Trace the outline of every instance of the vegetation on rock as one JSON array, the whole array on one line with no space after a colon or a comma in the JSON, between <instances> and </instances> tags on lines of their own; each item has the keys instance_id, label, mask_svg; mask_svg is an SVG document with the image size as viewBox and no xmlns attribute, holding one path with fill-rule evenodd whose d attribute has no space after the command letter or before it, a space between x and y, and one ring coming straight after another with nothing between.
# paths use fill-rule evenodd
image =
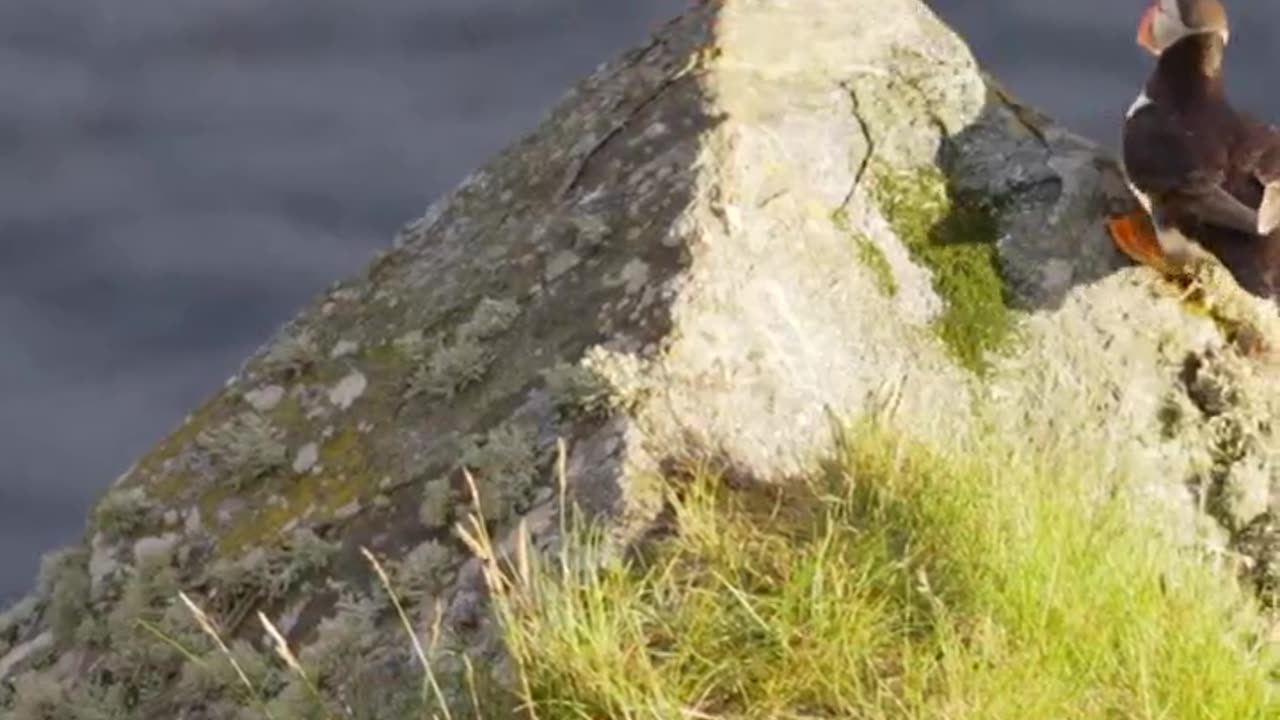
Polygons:
<instances>
[{"instance_id":1,"label":"vegetation on rock","mask_svg":"<svg viewBox=\"0 0 1280 720\"><path fill-rule=\"evenodd\" d=\"M856 256L864 268L870 273L878 288L885 296L892 297L897 296L898 286L891 267L883 252L871 238L861 233L854 233L851 227L846 213L842 209L833 214L833 221L840 230L851 235L855 246Z\"/></svg>"},{"instance_id":2,"label":"vegetation on rock","mask_svg":"<svg viewBox=\"0 0 1280 720\"><path fill-rule=\"evenodd\" d=\"M42 560L39 578L40 594L48 598L48 621L56 643L65 644L73 638L82 619L87 611L91 585L88 567L88 555L82 548L67 548L47 554Z\"/></svg>"},{"instance_id":3,"label":"vegetation on rock","mask_svg":"<svg viewBox=\"0 0 1280 720\"><path fill-rule=\"evenodd\" d=\"M144 528L155 520L153 516L157 506L154 500L148 497L142 488L128 488L109 492L96 506L93 517L96 528L111 537L122 537L131 535Z\"/></svg>"},{"instance_id":4,"label":"vegetation on rock","mask_svg":"<svg viewBox=\"0 0 1280 720\"><path fill-rule=\"evenodd\" d=\"M927 166L909 171L878 166L871 186L873 196L890 225L915 259L932 271L934 288L946 303L946 309L936 323L937 334L959 363L979 374L990 368L987 353L1000 349L1011 339L1015 329L1015 319L1001 271L997 245L1000 212L998 199L957 192L948 186L946 177L937 167Z\"/></svg>"},{"instance_id":5,"label":"vegetation on rock","mask_svg":"<svg viewBox=\"0 0 1280 720\"><path fill-rule=\"evenodd\" d=\"M1245 593L1218 571L1174 548L1157 525L1133 518L1122 480L1093 472L1077 459L1032 456L995 447L926 448L874 427L854 431L826 473L801 486L732 491L712 478L698 478L674 501L679 533L639 565L601 555L597 536L580 534L573 556L526 572L491 564L490 573L533 717L543 718L796 717L1169 718L1264 718L1280 713L1280 698L1271 682L1280 660L1255 641L1264 626ZM585 557L605 566L602 573L574 571Z\"/></svg>"}]
</instances>

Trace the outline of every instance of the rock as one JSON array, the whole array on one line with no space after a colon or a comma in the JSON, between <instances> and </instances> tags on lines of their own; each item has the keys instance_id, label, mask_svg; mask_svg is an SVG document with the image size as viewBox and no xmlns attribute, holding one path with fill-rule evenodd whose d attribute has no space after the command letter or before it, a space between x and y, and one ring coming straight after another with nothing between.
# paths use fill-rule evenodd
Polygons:
<instances>
[{"instance_id":1,"label":"rock","mask_svg":"<svg viewBox=\"0 0 1280 720\"><path fill-rule=\"evenodd\" d=\"M1224 481L1224 523L1233 528L1242 528L1247 526L1270 509L1274 491L1271 476L1271 469L1258 458L1252 458L1247 462L1238 464Z\"/></svg>"},{"instance_id":2,"label":"rock","mask_svg":"<svg viewBox=\"0 0 1280 720\"><path fill-rule=\"evenodd\" d=\"M347 340L342 340L335 344L330 354L330 359L337 359L355 353L359 348L359 344L353 341Z\"/></svg>"},{"instance_id":3,"label":"rock","mask_svg":"<svg viewBox=\"0 0 1280 720\"><path fill-rule=\"evenodd\" d=\"M244 408L234 386L214 396L130 470L119 486L189 520L179 544L193 560L174 569L181 585L201 594L230 634L256 638L253 610L288 607L290 642L310 642L320 619L337 612L357 623L377 593L357 544L392 564L423 540L441 540L456 580L439 594L446 627L470 653L492 645L479 567L447 532L469 510L464 468L482 496L505 504L488 512L498 548L511 548L521 519L538 547L555 546L556 440L564 437L567 494L608 526L617 549L645 536L663 510L661 477L673 459L708 456L745 477L776 482L809 470L832 449L831 419L879 414L926 439L981 431L1095 458L1139 478L1142 501L1189 545L1225 542L1269 569L1278 543L1268 507L1277 503L1270 483L1257 479L1277 446L1270 424L1280 408L1275 369L1241 359L1229 331L1246 321L1264 329L1275 313L1214 284L1215 311L1193 314L1162 279L1122 259L1103 228L1105 214L1135 208L1113 159L1012 98L982 72L961 40L916 0L742 0L699 4L643 45L602 67L572 90L540 126L438 201L361 274L336 284L277 333L238 373L237 387L288 387L244 433L298 448L291 464L259 463L253 483L227 483L239 471L199 442L202 433L235 421ZM92 566L96 594L120 542L147 532L145 516L94 537ZM294 528L314 528L318 539L285 572L261 567ZM94 609L105 617L120 595L113 589ZM398 627L384 622L387 647L401 641ZM1258 586L1278 584L1269 570L1256 574Z\"/></svg>"},{"instance_id":4,"label":"rock","mask_svg":"<svg viewBox=\"0 0 1280 720\"><path fill-rule=\"evenodd\" d=\"M24 597L0 613L0 656L4 655L15 643L17 639L28 636L32 627L37 620L41 607L39 598L35 594Z\"/></svg>"},{"instance_id":5,"label":"rock","mask_svg":"<svg viewBox=\"0 0 1280 720\"><path fill-rule=\"evenodd\" d=\"M166 534L158 537L142 538L134 543L133 550L133 559L135 564L143 563L150 558L168 556L179 542L180 536L176 534Z\"/></svg>"},{"instance_id":6,"label":"rock","mask_svg":"<svg viewBox=\"0 0 1280 720\"><path fill-rule=\"evenodd\" d=\"M367 387L367 381L364 375L357 370L347 375L329 391L329 401L341 409L346 410L362 395Z\"/></svg>"},{"instance_id":7,"label":"rock","mask_svg":"<svg viewBox=\"0 0 1280 720\"><path fill-rule=\"evenodd\" d=\"M302 474L311 470L317 463L319 456L319 449L316 443L312 442L302 446L297 452L293 461L292 468L295 473Z\"/></svg>"},{"instance_id":8,"label":"rock","mask_svg":"<svg viewBox=\"0 0 1280 720\"><path fill-rule=\"evenodd\" d=\"M201 516L200 509L192 507L185 514L183 522L185 534L189 537L193 537L199 534L203 527L201 520Z\"/></svg>"},{"instance_id":9,"label":"rock","mask_svg":"<svg viewBox=\"0 0 1280 720\"><path fill-rule=\"evenodd\" d=\"M283 398L285 391L283 387L279 385L271 385L246 392L244 396L246 401L256 410L260 412L268 412L276 407Z\"/></svg>"},{"instance_id":10,"label":"rock","mask_svg":"<svg viewBox=\"0 0 1280 720\"><path fill-rule=\"evenodd\" d=\"M110 545L102 533L96 533L90 543L91 550L89 568L92 592L96 597L106 590L104 584L108 579L114 576L120 565L116 557L116 551L114 546Z\"/></svg>"},{"instance_id":11,"label":"rock","mask_svg":"<svg viewBox=\"0 0 1280 720\"><path fill-rule=\"evenodd\" d=\"M33 658L51 649L54 644L52 631L45 631L29 641L12 649L0 658L0 681L5 680L23 668L26 663Z\"/></svg>"}]
</instances>

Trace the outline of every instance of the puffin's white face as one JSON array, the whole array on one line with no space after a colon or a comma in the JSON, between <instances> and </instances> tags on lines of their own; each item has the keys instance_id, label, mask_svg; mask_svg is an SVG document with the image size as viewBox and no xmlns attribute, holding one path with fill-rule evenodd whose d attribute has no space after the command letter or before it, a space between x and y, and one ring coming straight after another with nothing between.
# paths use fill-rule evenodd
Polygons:
<instances>
[{"instance_id":1,"label":"puffin's white face","mask_svg":"<svg viewBox=\"0 0 1280 720\"><path fill-rule=\"evenodd\" d=\"M1159 55L1166 49L1188 35L1199 32L1216 31L1220 33L1225 44L1229 34L1225 26L1218 28L1199 28L1190 26L1183 16L1183 2L1195 4L1196 0L1156 0L1143 15L1140 21L1137 38L1138 44L1155 55Z\"/></svg>"}]
</instances>

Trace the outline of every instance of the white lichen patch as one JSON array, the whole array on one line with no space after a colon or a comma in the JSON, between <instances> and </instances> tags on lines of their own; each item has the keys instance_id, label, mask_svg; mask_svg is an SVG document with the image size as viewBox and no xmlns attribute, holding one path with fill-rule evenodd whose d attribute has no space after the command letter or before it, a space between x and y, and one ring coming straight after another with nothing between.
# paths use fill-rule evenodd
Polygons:
<instances>
[{"instance_id":1,"label":"white lichen patch","mask_svg":"<svg viewBox=\"0 0 1280 720\"><path fill-rule=\"evenodd\" d=\"M348 409L366 391L368 384L366 377L357 370L353 370L329 390L328 396L331 403L342 410Z\"/></svg>"},{"instance_id":2,"label":"white lichen patch","mask_svg":"<svg viewBox=\"0 0 1280 720\"><path fill-rule=\"evenodd\" d=\"M338 508L333 513L333 518L338 521L344 521L358 514L362 510L362 505L358 499L357 498Z\"/></svg>"},{"instance_id":3,"label":"white lichen patch","mask_svg":"<svg viewBox=\"0 0 1280 720\"><path fill-rule=\"evenodd\" d=\"M135 563L145 561L156 556L168 556L172 553L180 538L177 534L169 533L162 535L143 538L136 541L133 546L133 555Z\"/></svg>"},{"instance_id":4,"label":"white lichen patch","mask_svg":"<svg viewBox=\"0 0 1280 720\"><path fill-rule=\"evenodd\" d=\"M553 282L560 277L571 270L579 264L581 259L577 254L569 250L561 250L548 259L544 275L546 282Z\"/></svg>"},{"instance_id":5,"label":"white lichen patch","mask_svg":"<svg viewBox=\"0 0 1280 720\"><path fill-rule=\"evenodd\" d=\"M628 295L634 295L645 287L649 278L650 267L647 263L637 258L632 258L619 272L616 282L625 286L625 290Z\"/></svg>"},{"instance_id":6,"label":"white lichen patch","mask_svg":"<svg viewBox=\"0 0 1280 720\"><path fill-rule=\"evenodd\" d=\"M246 392L243 397L257 412L268 412L274 409L284 397L285 391L281 385L270 385Z\"/></svg>"},{"instance_id":7,"label":"white lichen patch","mask_svg":"<svg viewBox=\"0 0 1280 720\"><path fill-rule=\"evenodd\" d=\"M195 535L203 530L203 525L201 515L199 508L193 507L186 514L183 520L183 525L185 533L190 537Z\"/></svg>"},{"instance_id":8,"label":"white lichen patch","mask_svg":"<svg viewBox=\"0 0 1280 720\"><path fill-rule=\"evenodd\" d=\"M311 470L317 464L319 457L319 449L317 444L313 442L304 445L299 449L295 455L292 465L292 470L298 474L303 474Z\"/></svg>"},{"instance_id":9,"label":"white lichen patch","mask_svg":"<svg viewBox=\"0 0 1280 720\"><path fill-rule=\"evenodd\" d=\"M35 621L40 605L39 597L32 595L28 595L10 606L0 613L0 653L4 652L13 637L23 634L23 630Z\"/></svg>"},{"instance_id":10,"label":"white lichen patch","mask_svg":"<svg viewBox=\"0 0 1280 720\"><path fill-rule=\"evenodd\" d=\"M336 359L356 353L359 349L359 343L354 341L344 339L336 343L330 353L330 359Z\"/></svg>"},{"instance_id":11,"label":"white lichen patch","mask_svg":"<svg viewBox=\"0 0 1280 720\"><path fill-rule=\"evenodd\" d=\"M17 646L0 658L0 681L7 679L14 670L24 664L28 659L52 649L55 643L52 631L46 631L27 642ZM15 684L20 696L23 689L20 685L24 679L31 680L42 676L38 674L25 674Z\"/></svg>"},{"instance_id":12,"label":"white lichen patch","mask_svg":"<svg viewBox=\"0 0 1280 720\"><path fill-rule=\"evenodd\" d=\"M398 349L407 352L412 352L421 348L425 341L424 333L420 330L412 330L396 338L392 341L394 346Z\"/></svg>"}]
</instances>

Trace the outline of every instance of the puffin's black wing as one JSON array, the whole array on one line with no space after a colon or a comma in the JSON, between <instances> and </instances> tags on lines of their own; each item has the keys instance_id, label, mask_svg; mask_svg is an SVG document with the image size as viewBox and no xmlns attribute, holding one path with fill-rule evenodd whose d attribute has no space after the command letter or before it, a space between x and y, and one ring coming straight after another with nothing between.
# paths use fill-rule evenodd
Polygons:
<instances>
[{"instance_id":1,"label":"puffin's black wing","mask_svg":"<svg viewBox=\"0 0 1280 720\"><path fill-rule=\"evenodd\" d=\"M1139 110L1126 120L1123 136L1123 157L1126 175L1136 189L1151 198L1156 221L1175 222L1179 216L1214 225L1251 233L1257 233L1258 213L1224 189L1231 138L1198 137L1154 104Z\"/></svg>"},{"instance_id":2,"label":"puffin's black wing","mask_svg":"<svg viewBox=\"0 0 1280 720\"><path fill-rule=\"evenodd\" d=\"M1241 115L1237 144L1232 163L1248 181L1246 201L1258 205L1258 234L1268 234L1280 225L1280 129L1268 124L1261 123L1246 115ZM1236 195L1243 194L1237 190Z\"/></svg>"},{"instance_id":3,"label":"puffin's black wing","mask_svg":"<svg viewBox=\"0 0 1280 720\"><path fill-rule=\"evenodd\" d=\"M1243 170L1250 173L1260 182L1264 184L1280 181L1280 130L1272 125L1260 122L1250 116L1241 114L1239 135L1233 163Z\"/></svg>"}]
</instances>

